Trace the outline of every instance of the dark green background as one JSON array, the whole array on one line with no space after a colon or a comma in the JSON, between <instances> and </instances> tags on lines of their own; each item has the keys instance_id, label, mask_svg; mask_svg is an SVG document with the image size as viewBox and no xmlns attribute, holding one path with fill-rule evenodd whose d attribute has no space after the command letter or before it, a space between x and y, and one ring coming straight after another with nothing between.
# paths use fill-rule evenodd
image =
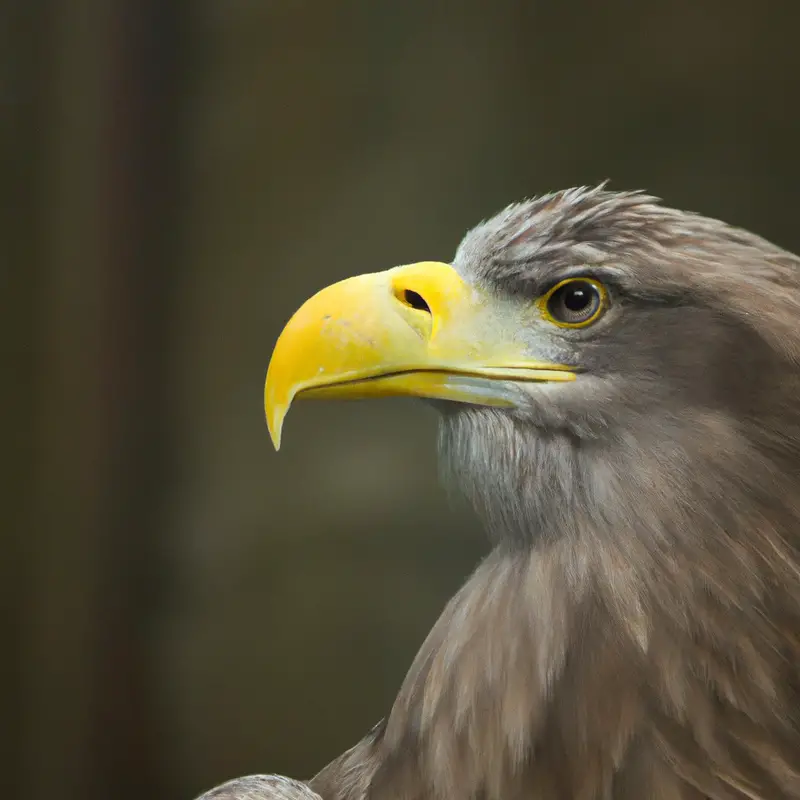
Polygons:
<instances>
[{"instance_id":1,"label":"dark green background","mask_svg":"<svg viewBox=\"0 0 800 800\"><path fill-rule=\"evenodd\" d=\"M452 509L436 484L433 413L411 402L296 406L287 422L281 455L273 453L262 414L263 379L274 339L291 312L313 291L343 276L422 259L449 259L465 229L515 199L553 189L611 178L613 188L647 188L672 204L725 218L800 251L800 64L797 3L735 0L652 2L342 2L315 0L99 0L47 2L10 2L0 13L2 220L4 512L2 534L2 719L8 726L2 773L9 797L141 800L184 798L237 773L272 770L306 777L357 739L386 712L408 665L443 604L485 551L481 535L466 509Z\"/></svg>"}]
</instances>

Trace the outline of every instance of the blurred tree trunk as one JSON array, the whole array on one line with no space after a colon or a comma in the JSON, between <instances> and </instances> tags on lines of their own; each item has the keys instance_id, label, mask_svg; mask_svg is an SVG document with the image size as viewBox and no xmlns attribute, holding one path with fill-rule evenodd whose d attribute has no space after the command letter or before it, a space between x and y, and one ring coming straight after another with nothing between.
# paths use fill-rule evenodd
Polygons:
<instances>
[{"instance_id":1,"label":"blurred tree trunk","mask_svg":"<svg viewBox=\"0 0 800 800\"><path fill-rule=\"evenodd\" d=\"M4 374L0 420L2 427L2 510L3 554L0 560L0 622L4 654L0 661L0 692L3 696L2 709L4 769L0 770L0 796L24 796L20 765L25 751L21 731L25 730L27 705L22 689L26 666L24 655L30 583L29 558L35 538L31 517L34 456L31 445L34 411L35 362L31 354L39 246L35 218L34 187L38 174L35 152L39 138L38 116L41 82L34 66L41 52L42 32L34 23L28 8L21 2L0 7L0 111L4 123L0 125L0 161L2 165L0 230L0 294L4 301L0 321Z\"/></svg>"},{"instance_id":2,"label":"blurred tree trunk","mask_svg":"<svg viewBox=\"0 0 800 800\"><path fill-rule=\"evenodd\" d=\"M30 415L34 436L30 514L18 531L27 531L25 582L17 588L17 602L24 610L17 670L16 710L22 735L12 770L26 799L165 797L164 749L154 662L166 561L161 535L165 476L171 472L168 362L171 308L175 301L176 257L181 169L172 147L181 129L180 87L185 52L179 4L148 0L94 0L88 3L37 5L39 53L17 77L33 89L26 99L29 112L18 134L35 165L18 178L24 220L37 220L32 253L20 254L14 334L32 343L36 381L28 374L28 394L22 412ZM37 272L25 270L26 255L38 261Z\"/></svg>"}]
</instances>

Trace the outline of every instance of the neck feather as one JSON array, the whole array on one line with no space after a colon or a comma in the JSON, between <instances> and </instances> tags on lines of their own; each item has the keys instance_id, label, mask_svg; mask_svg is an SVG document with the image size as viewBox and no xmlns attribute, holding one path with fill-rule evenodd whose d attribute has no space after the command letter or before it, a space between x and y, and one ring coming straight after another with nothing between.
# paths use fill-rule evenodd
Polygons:
<instances>
[{"instance_id":1,"label":"neck feather","mask_svg":"<svg viewBox=\"0 0 800 800\"><path fill-rule=\"evenodd\" d=\"M730 787L755 786L776 798L800 770L800 751L791 709L798 707L797 680L786 680L787 665L799 663L800 591L797 545L797 471L793 455L771 449L767 437L746 437L718 417L707 415L679 425L665 437L622 437L609 449L568 437L515 436L493 451L492 444L444 436L453 474L460 479L492 530L497 545L447 607L420 650L387 720L350 753L349 785L360 789L330 797L489 799L584 797L661 797L728 796ZM763 766L764 741L785 751L792 765Z\"/></svg>"}]
</instances>

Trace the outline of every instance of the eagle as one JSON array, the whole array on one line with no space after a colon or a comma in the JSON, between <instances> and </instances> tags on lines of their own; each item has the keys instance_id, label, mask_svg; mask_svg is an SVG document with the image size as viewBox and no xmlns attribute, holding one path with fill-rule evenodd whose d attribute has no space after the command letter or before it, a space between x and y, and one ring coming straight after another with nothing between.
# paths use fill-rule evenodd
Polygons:
<instances>
[{"instance_id":1,"label":"eagle","mask_svg":"<svg viewBox=\"0 0 800 800\"><path fill-rule=\"evenodd\" d=\"M265 412L274 447L279 448L284 419L294 399L414 396L433 404L441 414L438 444L443 478L469 497L488 534L492 549L444 610L420 649L387 716L359 742L307 782L267 774L235 779L205 793L202 800L785 800L800 797L800 258L756 235L712 218L667 207L645 192L616 192L604 185L563 190L514 204L466 233L451 263L423 262L350 278L317 292L292 316L275 345L265 384Z\"/></svg>"}]
</instances>

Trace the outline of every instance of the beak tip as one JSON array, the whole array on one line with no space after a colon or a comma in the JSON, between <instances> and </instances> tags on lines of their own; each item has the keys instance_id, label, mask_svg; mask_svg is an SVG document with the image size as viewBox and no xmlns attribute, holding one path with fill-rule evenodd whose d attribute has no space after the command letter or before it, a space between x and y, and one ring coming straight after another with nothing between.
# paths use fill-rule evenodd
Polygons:
<instances>
[{"instance_id":1,"label":"beak tip","mask_svg":"<svg viewBox=\"0 0 800 800\"><path fill-rule=\"evenodd\" d=\"M277 452L280 450L282 429L282 420L278 417L273 417L271 420L268 416L267 422L269 434L275 451Z\"/></svg>"},{"instance_id":2,"label":"beak tip","mask_svg":"<svg viewBox=\"0 0 800 800\"><path fill-rule=\"evenodd\" d=\"M291 400L282 402L276 396L275 388L270 381L269 370L264 389L264 409L268 432L274 448L277 453L280 449L283 425Z\"/></svg>"}]
</instances>

